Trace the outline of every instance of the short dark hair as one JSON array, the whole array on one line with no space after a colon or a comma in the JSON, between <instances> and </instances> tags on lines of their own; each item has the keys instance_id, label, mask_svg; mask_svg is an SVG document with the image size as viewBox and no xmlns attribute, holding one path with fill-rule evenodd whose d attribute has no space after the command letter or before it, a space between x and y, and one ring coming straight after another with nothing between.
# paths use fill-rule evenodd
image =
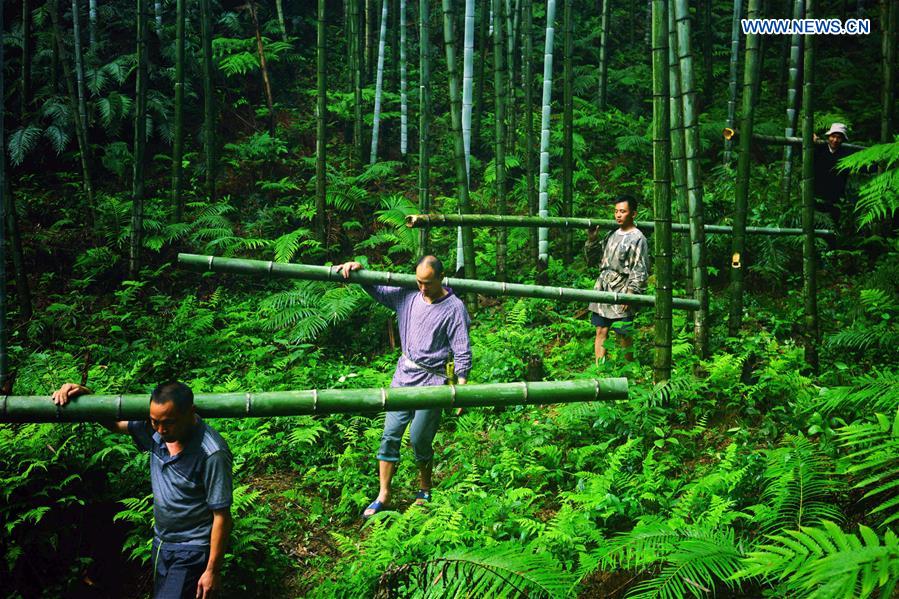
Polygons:
<instances>
[{"instance_id":1,"label":"short dark hair","mask_svg":"<svg viewBox=\"0 0 899 599\"><path fill-rule=\"evenodd\" d=\"M622 202L627 202L630 212L636 212L638 208L638 200L634 197L628 194L622 194L617 196L612 200L612 204L615 205Z\"/></svg>"},{"instance_id":2,"label":"short dark hair","mask_svg":"<svg viewBox=\"0 0 899 599\"><path fill-rule=\"evenodd\" d=\"M169 402L173 402L178 410L182 412L188 410L193 406L194 398L192 390L186 384L176 381L158 385L153 391L150 398L150 402L162 405Z\"/></svg>"},{"instance_id":3,"label":"short dark hair","mask_svg":"<svg viewBox=\"0 0 899 599\"><path fill-rule=\"evenodd\" d=\"M436 257L432 255L425 255L418 260L416 267L423 264L433 269L437 278L443 279L444 267L441 261Z\"/></svg>"}]
</instances>

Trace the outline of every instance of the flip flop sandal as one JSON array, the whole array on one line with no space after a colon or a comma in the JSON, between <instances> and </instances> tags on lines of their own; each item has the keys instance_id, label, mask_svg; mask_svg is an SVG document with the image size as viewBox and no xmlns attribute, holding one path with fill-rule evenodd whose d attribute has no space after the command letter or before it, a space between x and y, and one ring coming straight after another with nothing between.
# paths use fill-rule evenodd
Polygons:
<instances>
[{"instance_id":1,"label":"flip flop sandal","mask_svg":"<svg viewBox=\"0 0 899 599\"><path fill-rule=\"evenodd\" d=\"M362 518L366 520L370 518L376 514L386 509L385 505L382 501L375 500L367 507L365 511L373 510L371 514L367 514L363 512Z\"/></svg>"},{"instance_id":2,"label":"flip flop sandal","mask_svg":"<svg viewBox=\"0 0 899 599\"><path fill-rule=\"evenodd\" d=\"M415 503L418 505L423 505L431 501L431 495L430 491L420 490L415 494Z\"/></svg>"}]
</instances>

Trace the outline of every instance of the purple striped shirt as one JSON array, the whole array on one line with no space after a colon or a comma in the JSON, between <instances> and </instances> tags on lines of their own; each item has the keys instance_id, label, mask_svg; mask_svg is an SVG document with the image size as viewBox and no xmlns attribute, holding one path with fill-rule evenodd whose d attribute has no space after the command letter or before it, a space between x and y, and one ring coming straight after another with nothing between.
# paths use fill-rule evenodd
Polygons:
<instances>
[{"instance_id":1,"label":"purple striped shirt","mask_svg":"<svg viewBox=\"0 0 899 599\"><path fill-rule=\"evenodd\" d=\"M469 336L470 318L463 302L449 289L447 295L433 303L427 303L419 291L390 286L363 286L366 292L383 305L396 311L403 355L399 358L391 387L443 385L446 378L423 370L408 366L405 362L404 356L414 362L435 371L444 372L447 361L452 355L455 375L461 378L467 378L471 369L472 360Z\"/></svg>"}]
</instances>

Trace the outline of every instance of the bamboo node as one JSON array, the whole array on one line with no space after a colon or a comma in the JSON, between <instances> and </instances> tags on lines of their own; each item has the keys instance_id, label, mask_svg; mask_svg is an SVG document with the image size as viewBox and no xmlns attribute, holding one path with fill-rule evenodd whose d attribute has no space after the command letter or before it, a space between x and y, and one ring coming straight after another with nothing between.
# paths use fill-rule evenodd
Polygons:
<instances>
[{"instance_id":1,"label":"bamboo node","mask_svg":"<svg viewBox=\"0 0 899 599\"><path fill-rule=\"evenodd\" d=\"M529 387L527 382L524 381L521 383L523 387L523 399L526 404L528 397L528 395Z\"/></svg>"},{"instance_id":2,"label":"bamboo node","mask_svg":"<svg viewBox=\"0 0 899 599\"><path fill-rule=\"evenodd\" d=\"M245 410L247 414L250 414L252 408L251 404L252 402L252 398L251 393L247 392L245 395Z\"/></svg>"},{"instance_id":3,"label":"bamboo node","mask_svg":"<svg viewBox=\"0 0 899 599\"><path fill-rule=\"evenodd\" d=\"M7 416L8 396L9 395L4 395L3 398L2 410L2 414L4 418Z\"/></svg>"},{"instance_id":4,"label":"bamboo node","mask_svg":"<svg viewBox=\"0 0 899 599\"><path fill-rule=\"evenodd\" d=\"M268 265L267 274L270 275L272 274L274 263L273 261L269 261Z\"/></svg>"},{"instance_id":5,"label":"bamboo node","mask_svg":"<svg viewBox=\"0 0 899 599\"><path fill-rule=\"evenodd\" d=\"M318 393L317 389L313 389L312 391L313 401L313 412L317 412L318 397Z\"/></svg>"},{"instance_id":6,"label":"bamboo node","mask_svg":"<svg viewBox=\"0 0 899 599\"><path fill-rule=\"evenodd\" d=\"M456 385L454 384L450 384L451 398L451 400L450 407L454 406L456 402Z\"/></svg>"},{"instance_id":7,"label":"bamboo node","mask_svg":"<svg viewBox=\"0 0 899 599\"><path fill-rule=\"evenodd\" d=\"M122 420L122 395L117 395L116 402L116 420Z\"/></svg>"},{"instance_id":8,"label":"bamboo node","mask_svg":"<svg viewBox=\"0 0 899 599\"><path fill-rule=\"evenodd\" d=\"M381 402L382 409L386 409L387 399L387 394L385 388L381 387L383 388L380 388Z\"/></svg>"},{"instance_id":9,"label":"bamboo node","mask_svg":"<svg viewBox=\"0 0 899 599\"><path fill-rule=\"evenodd\" d=\"M210 255L208 258L208 267L207 265L208 270L213 270L213 266L214 256Z\"/></svg>"}]
</instances>

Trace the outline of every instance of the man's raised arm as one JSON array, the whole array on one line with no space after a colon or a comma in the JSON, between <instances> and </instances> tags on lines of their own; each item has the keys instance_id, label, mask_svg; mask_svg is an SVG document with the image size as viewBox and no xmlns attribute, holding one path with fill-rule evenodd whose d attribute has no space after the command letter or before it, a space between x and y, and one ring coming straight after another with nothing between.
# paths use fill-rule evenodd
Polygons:
<instances>
[{"instance_id":1,"label":"man's raised arm","mask_svg":"<svg viewBox=\"0 0 899 599\"><path fill-rule=\"evenodd\" d=\"M73 383L65 383L56 391L52 395L52 401L57 405L64 406L71 400L81 395L91 394L91 390L84 386ZM100 422L100 424L112 432L121 433L128 433L128 421L114 421L112 422Z\"/></svg>"}]
</instances>

